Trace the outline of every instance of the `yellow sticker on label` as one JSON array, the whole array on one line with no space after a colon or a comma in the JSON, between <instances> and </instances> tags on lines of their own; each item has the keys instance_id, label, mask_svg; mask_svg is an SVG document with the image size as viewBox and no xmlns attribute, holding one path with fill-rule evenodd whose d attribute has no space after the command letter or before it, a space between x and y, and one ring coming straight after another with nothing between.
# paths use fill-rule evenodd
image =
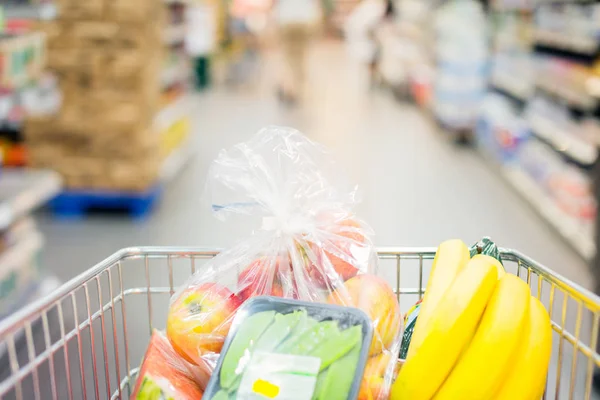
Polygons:
<instances>
[{"instance_id":1,"label":"yellow sticker on label","mask_svg":"<svg viewBox=\"0 0 600 400\"><path fill-rule=\"evenodd\" d=\"M267 381L261 379L257 379L254 383L252 387L253 392L264 396L272 399L277 397L280 391L279 387Z\"/></svg>"}]
</instances>

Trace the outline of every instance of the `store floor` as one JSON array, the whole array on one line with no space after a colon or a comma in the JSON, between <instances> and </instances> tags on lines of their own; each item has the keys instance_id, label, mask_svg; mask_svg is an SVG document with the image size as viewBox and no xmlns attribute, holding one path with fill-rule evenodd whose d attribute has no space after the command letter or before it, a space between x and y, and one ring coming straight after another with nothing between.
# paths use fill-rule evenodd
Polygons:
<instances>
[{"instance_id":1,"label":"store floor","mask_svg":"<svg viewBox=\"0 0 600 400\"><path fill-rule=\"evenodd\" d=\"M261 79L238 89L214 89L196 97L193 110L195 127L191 144L196 153L186 169L168 184L162 201L150 218L137 223L121 215L93 215L81 221L57 221L49 215L42 215L39 221L47 240L43 259L46 270L66 281L122 247L141 245L226 246L250 233L253 226L247 222L222 223L211 216L202 198L207 169L219 150L246 139L263 126L273 124L293 126L330 148L350 180L361 187L363 200L356 212L374 228L376 245L433 246L448 238L458 237L470 243L488 234L502 246L515 248L552 268L581 285L592 289L593 281L584 261L488 166L486 161L470 149L457 146L448 141L427 116L411 105L398 103L386 92L369 89L364 70L349 59L341 43L325 42L315 47L310 67L310 82L303 105L295 109L283 108L276 100L272 83L273 67L262 67Z\"/></svg>"}]
</instances>

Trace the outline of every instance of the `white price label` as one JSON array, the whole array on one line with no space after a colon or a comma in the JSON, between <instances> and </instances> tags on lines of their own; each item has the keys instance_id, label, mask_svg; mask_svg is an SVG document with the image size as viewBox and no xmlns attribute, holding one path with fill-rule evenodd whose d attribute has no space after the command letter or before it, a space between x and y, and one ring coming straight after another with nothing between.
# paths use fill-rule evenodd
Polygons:
<instances>
[{"instance_id":1,"label":"white price label","mask_svg":"<svg viewBox=\"0 0 600 400\"><path fill-rule=\"evenodd\" d=\"M237 396L237 400L262 400L266 399L289 400L311 400L315 389L321 362L320 358L261 352L255 352L244 373Z\"/></svg>"}]
</instances>

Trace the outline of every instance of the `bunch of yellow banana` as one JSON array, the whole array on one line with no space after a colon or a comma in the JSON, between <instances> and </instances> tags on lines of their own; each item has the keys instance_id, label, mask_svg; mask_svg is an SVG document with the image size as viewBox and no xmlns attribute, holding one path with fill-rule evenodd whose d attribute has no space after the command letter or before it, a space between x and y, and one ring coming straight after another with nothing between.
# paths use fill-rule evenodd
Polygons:
<instances>
[{"instance_id":1,"label":"bunch of yellow banana","mask_svg":"<svg viewBox=\"0 0 600 400\"><path fill-rule=\"evenodd\" d=\"M392 388L391 400L538 400L542 397L552 348L550 319L543 305L531 295L528 285L516 276L506 273L502 265L494 258L484 255L477 255L471 258L467 247L461 240L452 240L440 244L435 257L430 277L410 345L406 362Z\"/></svg>"}]
</instances>

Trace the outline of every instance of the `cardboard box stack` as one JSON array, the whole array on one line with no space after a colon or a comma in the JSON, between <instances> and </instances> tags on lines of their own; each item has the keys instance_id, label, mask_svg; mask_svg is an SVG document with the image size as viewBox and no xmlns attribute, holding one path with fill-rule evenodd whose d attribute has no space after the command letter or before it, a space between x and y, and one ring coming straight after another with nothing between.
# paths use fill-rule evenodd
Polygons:
<instances>
[{"instance_id":1,"label":"cardboard box stack","mask_svg":"<svg viewBox=\"0 0 600 400\"><path fill-rule=\"evenodd\" d=\"M39 115L29 118L25 132L32 166L54 169L63 175L67 187L74 189L98 189L116 191L141 191L155 184L164 155L159 145L160 137L153 129L153 120L161 108L161 70L164 57L163 38L166 26L164 2L159 0L58 0L59 15L56 20L39 22L39 29L47 33L48 47L48 69L58 77L63 97L60 112L53 115Z\"/></svg>"}]
</instances>

